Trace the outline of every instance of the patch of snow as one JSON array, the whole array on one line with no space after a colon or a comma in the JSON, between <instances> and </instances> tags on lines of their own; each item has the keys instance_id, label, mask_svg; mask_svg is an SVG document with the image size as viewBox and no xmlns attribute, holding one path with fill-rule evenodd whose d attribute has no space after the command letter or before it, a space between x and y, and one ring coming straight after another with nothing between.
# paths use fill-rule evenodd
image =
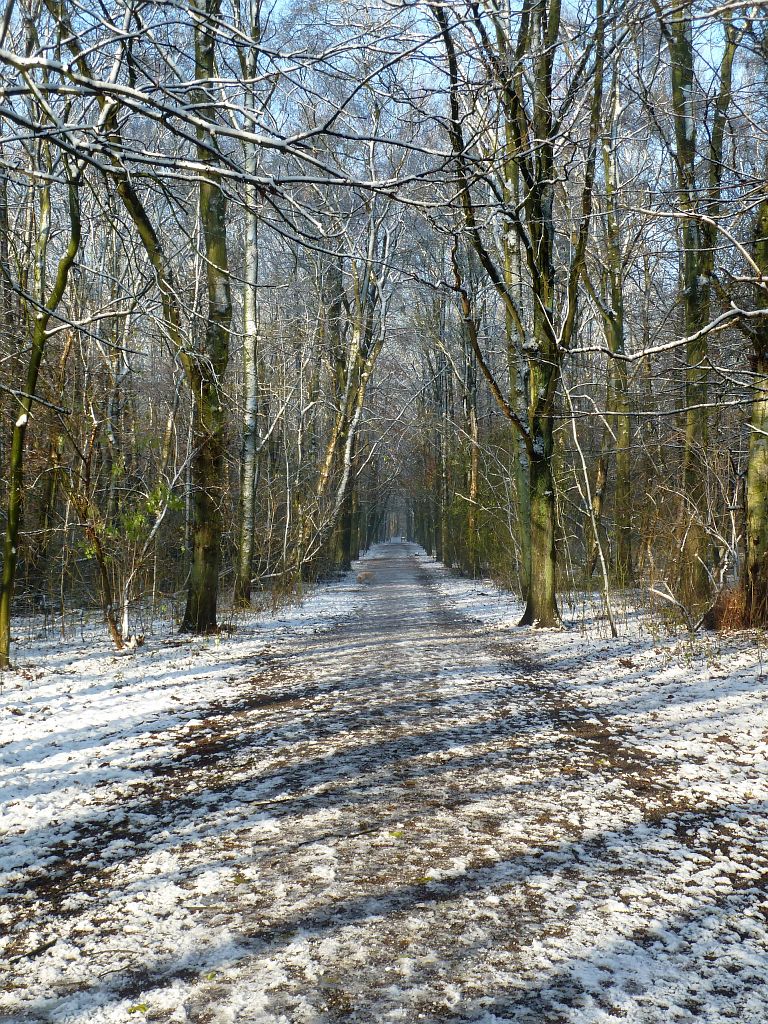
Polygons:
<instances>
[{"instance_id":1,"label":"patch of snow","mask_svg":"<svg viewBox=\"0 0 768 1024\"><path fill-rule=\"evenodd\" d=\"M768 1014L768 682L762 672L763 638L755 634L709 639L660 634L652 620L628 606L619 612L623 636L611 641L599 605L586 595L573 601L571 627L560 632L513 628L523 607L487 581L459 580L414 545L395 543L375 547L357 568L373 574L372 585L358 588L354 576L314 589L300 607L240 618L230 640L153 635L127 657L114 655L96 624L66 642L45 634L43 622L18 629L16 670L3 675L0 697L0 957L0 1015L6 1021L108 1024L130 1021L323 1022L331 1019L595 1024L612 1021L764 1024Z\"/></svg>"}]
</instances>

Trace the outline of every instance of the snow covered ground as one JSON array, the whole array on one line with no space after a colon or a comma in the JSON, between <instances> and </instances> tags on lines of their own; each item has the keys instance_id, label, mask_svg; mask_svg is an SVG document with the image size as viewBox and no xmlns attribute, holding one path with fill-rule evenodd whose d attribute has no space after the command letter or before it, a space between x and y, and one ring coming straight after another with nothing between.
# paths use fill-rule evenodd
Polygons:
<instances>
[{"instance_id":1,"label":"snow covered ground","mask_svg":"<svg viewBox=\"0 0 768 1024\"><path fill-rule=\"evenodd\" d=\"M25 634L16 649L17 670L3 676L0 702L0 1021L15 1022L362 1022L693 1022L768 1021L768 690L761 636L673 637L638 615L625 618L623 637L611 641L599 616L591 613L564 632L512 629L520 608L490 585L455 579L413 545L393 543L374 549L364 563L373 580L318 587L301 608L241 620L233 637L196 639L156 635L131 655L113 655L99 625L68 643Z\"/></svg>"}]
</instances>

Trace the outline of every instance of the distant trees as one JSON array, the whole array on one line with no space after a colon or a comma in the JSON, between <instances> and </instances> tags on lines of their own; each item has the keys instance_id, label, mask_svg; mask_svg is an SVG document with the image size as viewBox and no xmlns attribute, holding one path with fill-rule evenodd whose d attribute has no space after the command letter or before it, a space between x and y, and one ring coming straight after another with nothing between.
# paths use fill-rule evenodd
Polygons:
<instances>
[{"instance_id":1,"label":"distant trees","mask_svg":"<svg viewBox=\"0 0 768 1024\"><path fill-rule=\"evenodd\" d=\"M18 389L14 389L16 419L14 423L8 463L8 491L2 577L0 584L0 668L8 666L10 654L10 634L12 606L19 550L24 481L25 445L27 430L37 396L38 379L49 335L49 324L64 296L81 241L82 231L79 187L82 168L67 154L54 153L48 144L42 142L35 148L39 164L31 170L43 179L39 186L32 185L28 208L29 224L27 239L34 247L29 256L32 266L32 275L24 274L24 286L17 285L22 301L23 330L27 340L26 372ZM49 282L50 243L53 230L53 190L51 179L58 168L65 182L64 192L69 220L64 248L53 264L55 277Z\"/></svg>"},{"instance_id":2,"label":"distant trees","mask_svg":"<svg viewBox=\"0 0 768 1024\"><path fill-rule=\"evenodd\" d=\"M731 9L727 8L716 22L722 29L722 38L713 43L713 54L720 54L712 73L714 97L712 103L697 82L694 31L696 13L693 2L682 3L659 20L669 53L674 148L673 152L680 218L679 239L683 336L686 340L685 441L683 464L683 494L685 503L681 528L681 593L686 602L705 600L710 590L710 547L706 501L706 453L708 445L708 381L709 377L708 330L713 311L711 299L721 219L726 129L732 92L734 62L740 34Z\"/></svg>"},{"instance_id":3,"label":"distant trees","mask_svg":"<svg viewBox=\"0 0 768 1024\"><path fill-rule=\"evenodd\" d=\"M635 9L611 0L566 12L556 0L337 4L266 8L257 0L114 6L98 16L64 0L14 1L0 18L0 346L4 548L0 614L0 660L9 660L12 611L34 597L60 608L98 596L117 646L135 634L146 595L185 593L180 625L194 633L215 629L220 588L241 607L266 590L275 595L316 574L342 568L394 521L463 572L496 574L525 597L524 624L557 625L562 588L588 585L599 563L602 586L647 585L698 619L722 588L741 584L746 621L764 622L766 541L764 279L766 103L745 87L763 73L761 29L745 6L709 11L697 1Z\"/></svg>"}]
</instances>

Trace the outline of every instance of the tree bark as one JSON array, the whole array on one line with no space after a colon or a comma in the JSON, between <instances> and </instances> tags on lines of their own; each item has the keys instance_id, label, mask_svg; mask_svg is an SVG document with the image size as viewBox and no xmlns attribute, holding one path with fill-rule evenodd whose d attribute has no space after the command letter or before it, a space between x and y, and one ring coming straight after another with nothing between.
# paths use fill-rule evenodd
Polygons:
<instances>
[{"instance_id":1,"label":"tree bark","mask_svg":"<svg viewBox=\"0 0 768 1024\"><path fill-rule=\"evenodd\" d=\"M754 627L768 626L768 324L764 318L756 329L753 339L753 363L752 400L746 488L746 553L743 580L745 595L745 616L747 624ZM758 306L768 314L768 298L765 289L768 278L768 195L764 195L758 210L754 247L755 262L760 273L762 286L758 290Z\"/></svg>"},{"instance_id":2,"label":"tree bark","mask_svg":"<svg viewBox=\"0 0 768 1024\"><path fill-rule=\"evenodd\" d=\"M603 136L602 149L607 203L606 230L609 308L603 313L608 346L611 356L608 367L608 421L613 430L616 445L615 472L616 476L614 498L616 537L615 574L620 584L625 586L631 583L633 571L632 551L631 429L629 387L625 348L624 261L622 253L620 191L617 168L618 148L617 134L621 108L618 69L614 69L610 110L607 129Z\"/></svg>"},{"instance_id":3,"label":"tree bark","mask_svg":"<svg viewBox=\"0 0 768 1024\"><path fill-rule=\"evenodd\" d=\"M744 574L745 606L746 624L753 627L763 627L768 625L768 345L766 351L754 364L753 394L751 414L746 491L746 554Z\"/></svg>"},{"instance_id":4,"label":"tree bark","mask_svg":"<svg viewBox=\"0 0 768 1024\"><path fill-rule=\"evenodd\" d=\"M555 489L553 473L553 421L550 402L544 402L543 407L536 409L531 420L532 450L529 469L530 483L531 533L531 573L525 611L519 625L546 627L559 625L560 619L556 596L556 549L555 544L556 526ZM552 364L538 361L531 366L531 391L538 395L545 395L556 387L556 367ZM531 400L536 408L536 399Z\"/></svg>"},{"instance_id":5,"label":"tree bark","mask_svg":"<svg viewBox=\"0 0 768 1024\"><path fill-rule=\"evenodd\" d=\"M216 629L220 545L223 526L221 506L225 487L224 441L225 423L221 390L228 359L232 313L227 248L226 199L216 172L216 150L210 131L201 127L198 131L198 158L207 168L199 186L199 207L205 250L208 307L203 357L196 361L194 400L194 452L191 469L193 557L182 630L195 633L205 633ZM210 82L215 77L215 30L220 11L220 0L192 0L195 35L195 75L198 83ZM207 111L212 120L214 111L211 96L203 85L194 89L198 111Z\"/></svg>"},{"instance_id":6,"label":"tree bark","mask_svg":"<svg viewBox=\"0 0 768 1024\"><path fill-rule=\"evenodd\" d=\"M247 180L244 187L245 248L244 256L243 311L243 351L244 407L241 452L239 513L239 539L234 592L235 605L249 607L251 599L253 555L255 531L255 501L258 478L259 372L259 336L260 328L258 286L258 190L252 180ZM245 106L248 113L255 116L257 109L255 84L260 27L260 3L256 0L250 0L249 44L242 62L245 81ZM253 143L246 141L244 159L245 174L253 178L258 170L258 153Z\"/></svg>"}]
</instances>

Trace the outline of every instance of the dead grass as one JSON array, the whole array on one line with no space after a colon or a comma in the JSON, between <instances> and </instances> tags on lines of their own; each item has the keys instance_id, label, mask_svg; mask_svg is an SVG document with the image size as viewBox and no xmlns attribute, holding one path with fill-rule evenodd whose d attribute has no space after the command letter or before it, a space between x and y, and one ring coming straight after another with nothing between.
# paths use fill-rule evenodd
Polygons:
<instances>
[{"instance_id":1,"label":"dead grass","mask_svg":"<svg viewBox=\"0 0 768 1024\"><path fill-rule=\"evenodd\" d=\"M729 587L721 591L711 609L704 616L703 623L706 628L718 631L727 632L741 630L747 627L746 602L743 587Z\"/></svg>"}]
</instances>

